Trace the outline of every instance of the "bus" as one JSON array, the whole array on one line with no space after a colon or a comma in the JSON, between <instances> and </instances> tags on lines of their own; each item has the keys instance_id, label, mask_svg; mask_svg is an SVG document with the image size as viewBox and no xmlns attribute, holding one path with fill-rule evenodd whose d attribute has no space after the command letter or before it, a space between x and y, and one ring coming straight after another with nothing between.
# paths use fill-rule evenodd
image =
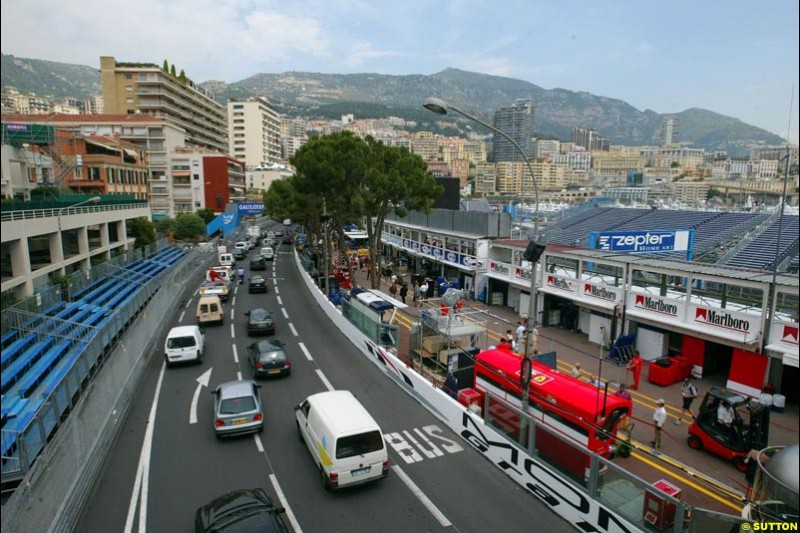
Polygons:
<instances>
[{"instance_id":1,"label":"bus","mask_svg":"<svg viewBox=\"0 0 800 533\"><path fill-rule=\"evenodd\" d=\"M528 412L538 425L546 427L549 431L535 431L535 447L540 457L563 469L577 480L584 481L589 463L590 453L575 453L579 448L608 458L612 457L617 447L615 437L620 425L632 412L632 402L540 363L532 360ZM519 435L522 391L521 376L523 357L507 349L497 348L481 352L476 356L474 370L475 388L481 396L482 406L487 393L491 393L488 414L492 423L516 441L527 445L527 435ZM564 441L570 442L573 446L567 445Z\"/></svg>"}]
</instances>

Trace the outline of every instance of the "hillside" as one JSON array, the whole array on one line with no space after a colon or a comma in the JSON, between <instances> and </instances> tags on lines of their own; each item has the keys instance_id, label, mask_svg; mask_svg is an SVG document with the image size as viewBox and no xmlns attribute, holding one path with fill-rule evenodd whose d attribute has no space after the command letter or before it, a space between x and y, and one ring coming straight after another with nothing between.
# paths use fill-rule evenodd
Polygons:
<instances>
[{"instance_id":1,"label":"hillside","mask_svg":"<svg viewBox=\"0 0 800 533\"><path fill-rule=\"evenodd\" d=\"M3 91L8 85L23 93L34 93L41 96L47 96L59 98L68 96L80 98L84 98L102 93L99 70L92 67L33 59L19 58L12 55L2 54L0 69L0 79Z\"/></svg>"},{"instance_id":2,"label":"hillside","mask_svg":"<svg viewBox=\"0 0 800 533\"><path fill-rule=\"evenodd\" d=\"M656 144L662 115L650 110L640 111L622 100L559 88L548 90L525 81L449 68L433 75L327 74L296 72L277 74L261 73L231 84L210 80L200 85L212 91L221 103L230 98L245 98L251 96L267 96L281 112L299 116L337 118L345 113L353 113L359 118L381 118L393 115L417 122L420 127L439 131L435 125L436 120L458 121L458 116L446 118L436 116L420 107L427 97L435 96L491 122L495 109L512 104L517 98L531 98L536 106L535 126L538 135L549 138L569 139L572 127L592 127L615 144L632 145ZM98 69L83 66L20 58L3 54L2 59L2 87L12 86L21 91L43 95L83 97L101 92ZM701 109L692 108L672 115L680 118L680 140L708 150L726 150L733 155L746 153L747 145L756 142L781 145L782 138L738 119ZM461 131L467 131L465 122Z\"/></svg>"}]
</instances>

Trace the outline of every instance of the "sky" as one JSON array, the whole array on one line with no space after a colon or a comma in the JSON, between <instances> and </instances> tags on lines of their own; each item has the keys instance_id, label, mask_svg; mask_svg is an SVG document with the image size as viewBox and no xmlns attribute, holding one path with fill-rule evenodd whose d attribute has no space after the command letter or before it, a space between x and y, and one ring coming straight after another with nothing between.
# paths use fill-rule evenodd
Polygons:
<instances>
[{"instance_id":1,"label":"sky","mask_svg":"<svg viewBox=\"0 0 800 533\"><path fill-rule=\"evenodd\" d=\"M547 89L561 88L621 99L640 109L672 114L695 106L732 116L798 142L798 64L798 0L725 1L713 0L660 2L616 0L603 1L407 0L400 1L336 0L152 0L3 0L0 6L0 45L4 54L99 67L100 55L113 55L117 60L161 63L166 58L198 83L210 79L234 82L262 72L302 71L330 73L432 74L449 67L526 80Z\"/></svg>"}]
</instances>

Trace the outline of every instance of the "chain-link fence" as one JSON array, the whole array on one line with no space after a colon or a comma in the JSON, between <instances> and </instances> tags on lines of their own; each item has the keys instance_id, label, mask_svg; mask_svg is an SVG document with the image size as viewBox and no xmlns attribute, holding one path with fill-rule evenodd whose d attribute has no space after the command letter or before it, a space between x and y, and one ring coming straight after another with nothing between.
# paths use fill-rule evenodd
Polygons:
<instances>
[{"instance_id":1,"label":"chain-link fence","mask_svg":"<svg viewBox=\"0 0 800 533\"><path fill-rule=\"evenodd\" d=\"M75 527L109 450L131 404L133 395L157 342L173 322L170 318L196 287L194 283L213 258L213 254L193 250L174 267L153 279L133 302L115 316L115 324L99 333L91 341L80 364L76 364L41 409L38 420L25 435L18 435L26 450L42 449L19 486L2 505L2 530L18 532L71 531ZM59 424L59 429L45 447L45 437L54 426ZM113 338L127 323L129 327L122 338L114 343ZM62 423L60 414L71 404L72 410ZM28 451L19 460L34 456ZM94 377L86 382L90 372L95 372ZM104 354L103 346L111 346Z\"/></svg>"}]
</instances>

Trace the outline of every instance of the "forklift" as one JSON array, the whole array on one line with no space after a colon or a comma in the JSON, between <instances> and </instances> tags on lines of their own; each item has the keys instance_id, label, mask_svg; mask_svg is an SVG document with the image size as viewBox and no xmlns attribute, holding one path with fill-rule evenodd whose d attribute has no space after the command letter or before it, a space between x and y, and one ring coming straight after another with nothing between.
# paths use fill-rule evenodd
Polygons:
<instances>
[{"instance_id":1,"label":"forklift","mask_svg":"<svg viewBox=\"0 0 800 533\"><path fill-rule=\"evenodd\" d=\"M706 393L695 420L689 427L688 445L695 450L704 450L733 462L739 471L745 472L748 466L745 460L752 449L760 450L768 446L770 409L757 401L719 387L714 387ZM718 410L722 402L733 409L733 420L730 426L718 422ZM746 413L749 420L745 422L744 417Z\"/></svg>"}]
</instances>

